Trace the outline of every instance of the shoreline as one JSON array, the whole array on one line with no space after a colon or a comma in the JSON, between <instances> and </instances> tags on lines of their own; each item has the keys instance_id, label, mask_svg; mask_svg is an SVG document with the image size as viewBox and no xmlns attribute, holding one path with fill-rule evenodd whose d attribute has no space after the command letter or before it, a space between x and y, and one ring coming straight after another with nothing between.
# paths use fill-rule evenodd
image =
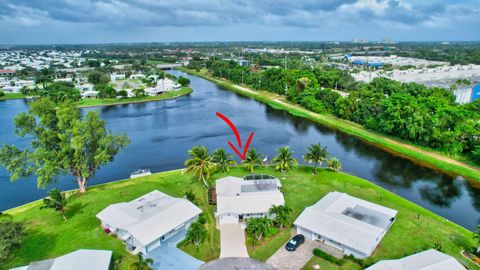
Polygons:
<instances>
[{"instance_id":1,"label":"shoreline","mask_svg":"<svg viewBox=\"0 0 480 270\"><path fill-rule=\"evenodd\" d=\"M77 105L77 108L86 108L103 107L119 105L132 104L144 103L157 101L168 100L190 95L193 91L190 87L186 87L190 90L189 91L185 91L185 93L180 93L179 95L164 97L161 95L153 97L149 99L131 100L117 99L120 101L118 102L102 104L82 105ZM183 90L182 88L181 90L175 91L173 92L182 92Z\"/></svg>"},{"instance_id":2,"label":"shoreline","mask_svg":"<svg viewBox=\"0 0 480 270\"><path fill-rule=\"evenodd\" d=\"M207 74L182 67L177 69L191 75L197 76L212 82L221 87L234 92L254 99L278 109L284 110L293 115L304 118L355 137L382 149L390 153L410 160L418 164L447 174L451 176L461 176L476 183L480 182L480 168L471 165L430 150L420 148L420 147L380 134L370 131L355 123L340 119L334 116L323 114L318 114L310 111L297 105L288 103L280 96L260 91L256 91L243 86L234 84L228 81L215 78Z\"/></svg>"}]
</instances>

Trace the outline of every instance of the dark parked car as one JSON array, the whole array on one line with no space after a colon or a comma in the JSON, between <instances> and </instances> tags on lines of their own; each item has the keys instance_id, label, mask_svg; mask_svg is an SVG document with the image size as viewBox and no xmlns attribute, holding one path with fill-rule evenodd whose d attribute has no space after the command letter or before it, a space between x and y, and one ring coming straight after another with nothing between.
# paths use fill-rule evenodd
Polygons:
<instances>
[{"instance_id":1,"label":"dark parked car","mask_svg":"<svg viewBox=\"0 0 480 270\"><path fill-rule=\"evenodd\" d=\"M299 234L297 235L296 235L291 239L287 242L286 247L285 245L286 250L291 251L295 251L300 245L304 243L305 239L305 238L303 235Z\"/></svg>"}]
</instances>

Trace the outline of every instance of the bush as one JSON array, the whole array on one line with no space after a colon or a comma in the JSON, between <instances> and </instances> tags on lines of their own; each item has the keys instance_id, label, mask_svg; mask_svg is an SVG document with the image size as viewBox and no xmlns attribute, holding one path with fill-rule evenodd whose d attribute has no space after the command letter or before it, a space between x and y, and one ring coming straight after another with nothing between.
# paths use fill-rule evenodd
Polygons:
<instances>
[{"instance_id":1,"label":"bush","mask_svg":"<svg viewBox=\"0 0 480 270\"><path fill-rule=\"evenodd\" d=\"M327 261L340 266L344 264L345 263L345 259L338 259L335 257L317 248L316 247L313 251L313 253L314 255L323 259Z\"/></svg>"},{"instance_id":2,"label":"bush","mask_svg":"<svg viewBox=\"0 0 480 270\"><path fill-rule=\"evenodd\" d=\"M23 226L19 223L15 223L11 221L2 221L0 224L0 264L8 259L13 251L20 246L23 235Z\"/></svg>"},{"instance_id":3,"label":"bush","mask_svg":"<svg viewBox=\"0 0 480 270\"><path fill-rule=\"evenodd\" d=\"M2 91L0 91L0 97L6 96L4 95L6 94Z\"/></svg>"},{"instance_id":4,"label":"bush","mask_svg":"<svg viewBox=\"0 0 480 270\"><path fill-rule=\"evenodd\" d=\"M203 225L205 225L207 221L207 220L204 214L202 214L204 213L200 214L198 218L198 222Z\"/></svg>"}]
</instances>

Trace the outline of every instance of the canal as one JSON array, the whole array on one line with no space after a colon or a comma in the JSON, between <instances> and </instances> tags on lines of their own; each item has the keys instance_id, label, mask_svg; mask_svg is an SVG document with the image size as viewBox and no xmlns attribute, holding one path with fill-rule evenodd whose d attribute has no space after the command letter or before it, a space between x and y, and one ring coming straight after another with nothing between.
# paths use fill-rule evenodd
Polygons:
<instances>
[{"instance_id":1,"label":"canal","mask_svg":"<svg viewBox=\"0 0 480 270\"><path fill-rule=\"evenodd\" d=\"M331 155L339 158L343 165L343 171L368 180L389 190L473 231L480 220L480 185L424 167L380 149L354 137L329 129L305 119L293 116L264 104L223 89L206 80L176 71L170 71L176 75L181 75L189 78L194 91L191 95L172 100L82 109L83 112L98 110L110 129L119 133L126 132L132 142L112 163L100 169L88 184L91 185L128 178L131 172L140 168L149 168L154 172L182 168L187 155L187 150L196 145L205 145L211 150L222 147L231 152L227 144L227 140L236 141L227 125L214 115L216 111L220 112L229 117L237 126L241 135L245 137L252 131L256 132L251 145L267 155L269 161L275 154L275 149L288 145L295 151L296 158L300 161L308 145L319 142L328 149ZM8 173L4 168L0 168L0 211L43 197L49 189L55 186L62 190L77 188L73 178L68 176L60 176L57 183L45 189L37 189L34 177L19 180L14 183L10 183ZM13 121L15 115L28 109L26 100L0 100L0 143L16 144L20 147L28 146L30 138L19 139L15 136Z\"/></svg>"}]
</instances>

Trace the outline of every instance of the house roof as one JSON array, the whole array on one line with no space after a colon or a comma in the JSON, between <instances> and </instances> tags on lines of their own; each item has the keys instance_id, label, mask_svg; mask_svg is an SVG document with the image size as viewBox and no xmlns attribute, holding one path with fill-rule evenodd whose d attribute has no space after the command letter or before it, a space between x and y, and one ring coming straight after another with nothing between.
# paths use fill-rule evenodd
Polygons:
<instances>
[{"instance_id":1,"label":"house roof","mask_svg":"<svg viewBox=\"0 0 480 270\"><path fill-rule=\"evenodd\" d=\"M144 246L150 243L198 215L202 212L199 208L189 201L182 198L175 198L167 195L157 190L151 192L130 202L125 203L112 204L98 214L96 217L113 227L122 229L128 232Z\"/></svg>"},{"instance_id":2,"label":"house roof","mask_svg":"<svg viewBox=\"0 0 480 270\"><path fill-rule=\"evenodd\" d=\"M274 205L282 205L285 203L283 195L278 188L277 182L270 180L244 180L240 178L228 176L217 180L216 183L217 205L217 216L220 215L230 213L236 214L251 213L266 213Z\"/></svg>"},{"instance_id":3,"label":"house roof","mask_svg":"<svg viewBox=\"0 0 480 270\"><path fill-rule=\"evenodd\" d=\"M93 270L108 270L110 266L112 251L106 250L95 250L79 249L79 250L72 252L54 259L45 260L31 263L27 266L16 268L10 270L86 270L84 269Z\"/></svg>"},{"instance_id":4,"label":"house roof","mask_svg":"<svg viewBox=\"0 0 480 270\"><path fill-rule=\"evenodd\" d=\"M366 269L367 270L466 270L455 258L433 249L431 249L396 260L385 260L381 261Z\"/></svg>"},{"instance_id":5,"label":"house roof","mask_svg":"<svg viewBox=\"0 0 480 270\"><path fill-rule=\"evenodd\" d=\"M379 238L381 238L391 223L391 218L396 217L397 211L356 198L344 193L336 192L330 192L315 204L305 209L295 221L294 225L299 226L347 246L365 254L370 254L376 246Z\"/></svg>"}]
</instances>

